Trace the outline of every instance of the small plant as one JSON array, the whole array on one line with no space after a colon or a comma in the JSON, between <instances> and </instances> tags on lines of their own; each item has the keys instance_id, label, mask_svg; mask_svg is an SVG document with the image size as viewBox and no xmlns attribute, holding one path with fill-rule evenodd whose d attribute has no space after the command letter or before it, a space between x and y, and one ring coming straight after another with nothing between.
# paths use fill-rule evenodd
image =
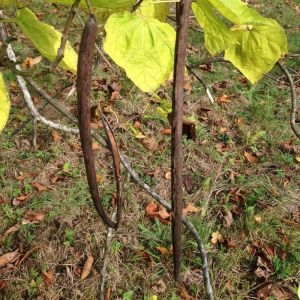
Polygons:
<instances>
[{"instance_id":1,"label":"small plant","mask_svg":"<svg viewBox=\"0 0 300 300\"><path fill-rule=\"evenodd\" d=\"M70 247L74 246L75 242L75 235L74 230L70 228L66 228L64 232L64 238L65 240L64 245L67 246L72 246Z\"/></svg>"}]
</instances>

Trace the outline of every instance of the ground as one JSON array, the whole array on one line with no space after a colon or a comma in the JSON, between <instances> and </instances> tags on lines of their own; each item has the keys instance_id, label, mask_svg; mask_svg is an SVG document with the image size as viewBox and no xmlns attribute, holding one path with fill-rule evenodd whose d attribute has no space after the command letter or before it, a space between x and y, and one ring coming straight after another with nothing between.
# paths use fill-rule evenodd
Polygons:
<instances>
[{"instance_id":1,"label":"ground","mask_svg":"<svg viewBox=\"0 0 300 300\"><path fill-rule=\"evenodd\" d=\"M196 243L188 231L184 231L183 261L180 286L172 280L172 256L170 218L167 212L122 169L122 178L124 205L122 222L119 229L113 233L109 254L104 255L107 231L94 209L87 186L82 155L78 136L54 130L41 124L36 124L36 137L31 117L25 105L14 75L9 70L3 70L12 103L10 119L0 138L0 299L97 299L104 256L108 258L105 294L107 299L154 299L155 294L159 299L204 299L205 292L201 267L201 262ZM211 88L216 103L210 103L201 84L191 74L187 76L185 87L185 117L195 122L196 137L193 141L188 131L184 138L184 198L187 216L197 229L207 251L215 299L297 299L297 290L300 284L300 142L290 128L290 88L282 72L276 67L256 84L252 85L230 65L219 61L213 62L203 46L203 34L193 19L189 36L188 61ZM93 77L93 103L103 100L107 117L114 130L120 148L142 180L164 199L168 201L170 197L170 137L167 116L170 106L171 82L166 83L157 93L162 101L138 91L120 70L113 72L100 60ZM300 44L299 1L246 1L266 16L274 18L286 29L290 52L299 54ZM43 89L66 106L70 114L76 114L76 94L70 93L75 76L60 71L35 79ZM109 152L96 141L94 146L97 162L97 177L104 204L110 213L114 210L115 190ZM33 8L40 18L62 29L67 10L58 10L55 5L45 4ZM299 56L287 56L283 60L294 80L298 97L300 93L300 69ZM37 56L23 35L13 44L20 60ZM48 104L42 111L43 115L54 121L68 125L68 120ZM46 104L45 100L29 85L33 99L39 110ZM75 45L79 41L81 26L77 20L76 29L70 33ZM101 132L101 125L95 112L93 126ZM91 269L86 269L86 260L93 261ZM82 278L82 272L87 272L87 278ZM9 262L3 263L4 254ZM47 15L47 9L55 13ZM32 141L35 135L36 147Z\"/></svg>"}]
</instances>

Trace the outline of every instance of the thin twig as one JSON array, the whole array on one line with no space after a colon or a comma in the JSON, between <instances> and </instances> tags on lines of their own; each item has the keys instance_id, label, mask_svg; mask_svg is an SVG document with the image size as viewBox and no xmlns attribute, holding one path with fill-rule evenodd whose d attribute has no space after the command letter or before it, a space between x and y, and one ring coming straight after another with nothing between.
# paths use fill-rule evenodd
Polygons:
<instances>
[{"instance_id":1,"label":"thin twig","mask_svg":"<svg viewBox=\"0 0 300 300\"><path fill-rule=\"evenodd\" d=\"M99 293L99 298L100 300L104 300L105 298L105 288L106 280L107 268L109 260L110 251L112 238L115 230L111 227L108 227L107 229L107 233L105 247L103 259L103 263L101 273L101 279ZM115 211L112 215L112 219L114 223L116 220L116 213Z\"/></svg>"},{"instance_id":2,"label":"thin twig","mask_svg":"<svg viewBox=\"0 0 300 300\"><path fill-rule=\"evenodd\" d=\"M292 76L291 75L287 69L282 63L278 61L277 64L283 72L285 74L290 86L291 92L291 105L290 120L290 124L293 131L295 135L299 138L300 138L300 132L299 132L296 124L297 106L297 100L296 91Z\"/></svg>"},{"instance_id":3,"label":"thin twig","mask_svg":"<svg viewBox=\"0 0 300 300\"><path fill-rule=\"evenodd\" d=\"M139 8L142 3L144 0L140 0L134 5L133 6L131 10L131 14L132 13Z\"/></svg>"},{"instance_id":4,"label":"thin twig","mask_svg":"<svg viewBox=\"0 0 300 300\"><path fill-rule=\"evenodd\" d=\"M59 48L57 52L57 55L52 65L51 69L54 70L58 65L63 58L64 56L65 47L67 42L68 36L72 22L76 12L76 8L77 8L80 2L80 0L75 0L72 6L71 6L67 21L61 38L61 43Z\"/></svg>"},{"instance_id":5,"label":"thin twig","mask_svg":"<svg viewBox=\"0 0 300 300\"><path fill-rule=\"evenodd\" d=\"M76 128L71 128L67 126L53 122L45 118L39 113L34 104L31 96L28 90L25 79L21 76L17 75L17 80L24 97L24 100L30 111L30 112L35 120L41 122L49 127L71 133L78 133L78 129ZM8 45L7 50L7 54L10 60L14 61L15 63L17 60L15 54L11 46L12 45ZM21 69L20 68L17 64L16 67L17 69Z\"/></svg>"},{"instance_id":6,"label":"thin twig","mask_svg":"<svg viewBox=\"0 0 300 300\"><path fill-rule=\"evenodd\" d=\"M104 61L106 64L111 70L111 71L115 72L115 69L109 61L99 46L95 43L95 47L98 53ZM78 14L76 15L78 19L82 25L83 27L84 25L84 23L80 15Z\"/></svg>"},{"instance_id":7,"label":"thin twig","mask_svg":"<svg viewBox=\"0 0 300 300\"><path fill-rule=\"evenodd\" d=\"M186 67L191 74L200 82L205 90L206 93L209 99L212 104L214 103L214 100L208 86L205 83L203 79L194 72L190 66L186 65Z\"/></svg>"}]
</instances>

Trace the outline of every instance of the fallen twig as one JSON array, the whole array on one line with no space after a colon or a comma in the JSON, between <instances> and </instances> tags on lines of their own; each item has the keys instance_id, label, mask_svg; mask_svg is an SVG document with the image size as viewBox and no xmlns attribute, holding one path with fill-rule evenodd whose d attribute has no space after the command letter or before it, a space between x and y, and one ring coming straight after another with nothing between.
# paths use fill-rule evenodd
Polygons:
<instances>
[{"instance_id":1,"label":"fallen twig","mask_svg":"<svg viewBox=\"0 0 300 300\"><path fill-rule=\"evenodd\" d=\"M99 292L99 299L101 300L105 300L105 289L106 277L107 271L106 273L108 263L109 261L110 248L114 230L112 227L108 227L107 229L107 233L105 247L103 258L103 261L101 273L101 278ZM112 221L115 222L116 217L116 213L115 211L112 215Z\"/></svg>"},{"instance_id":2,"label":"fallen twig","mask_svg":"<svg viewBox=\"0 0 300 300\"><path fill-rule=\"evenodd\" d=\"M293 131L295 135L299 138L300 138L300 133L298 130L296 122L297 108L297 99L295 86L293 80L293 79L290 73L287 69L282 63L278 61L277 64L285 75L289 83L291 91L291 105L290 120L290 124Z\"/></svg>"}]
</instances>

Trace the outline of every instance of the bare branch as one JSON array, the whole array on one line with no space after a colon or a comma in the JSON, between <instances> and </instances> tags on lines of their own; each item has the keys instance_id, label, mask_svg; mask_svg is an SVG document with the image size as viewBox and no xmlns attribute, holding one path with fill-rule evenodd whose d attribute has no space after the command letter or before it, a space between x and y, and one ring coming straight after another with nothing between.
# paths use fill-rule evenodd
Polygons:
<instances>
[{"instance_id":1,"label":"bare branch","mask_svg":"<svg viewBox=\"0 0 300 300\"><path fill-rule=\"evenodd\" d=\"M54 70L58 65L63 58L64 56L65 47L67 42L68 36L69 31L74 17L76 12L76 8L77 8L80 2L80 0L75 0L70 10L66 24L61 38L61 43L59 48L57 52L57 55L52 65L51 69Z\"/></svg>"},{"instance_id":2,"label":"bare branch","mask_svg":"<svg viewBox=\"0 0 300 300\"><path fill-rule=\"evenodd\" d=\"M277 64L283 72L285 74L290 86L291 92L291 105L290 120L290 124L293 131L295 135L299 138L300 138L300 133L298 130L296 122L297 108L297 99L295 86L293 80L293 79L290 73L287 69L282 63L278 61Z\"/></svg>"}]
</instances>

